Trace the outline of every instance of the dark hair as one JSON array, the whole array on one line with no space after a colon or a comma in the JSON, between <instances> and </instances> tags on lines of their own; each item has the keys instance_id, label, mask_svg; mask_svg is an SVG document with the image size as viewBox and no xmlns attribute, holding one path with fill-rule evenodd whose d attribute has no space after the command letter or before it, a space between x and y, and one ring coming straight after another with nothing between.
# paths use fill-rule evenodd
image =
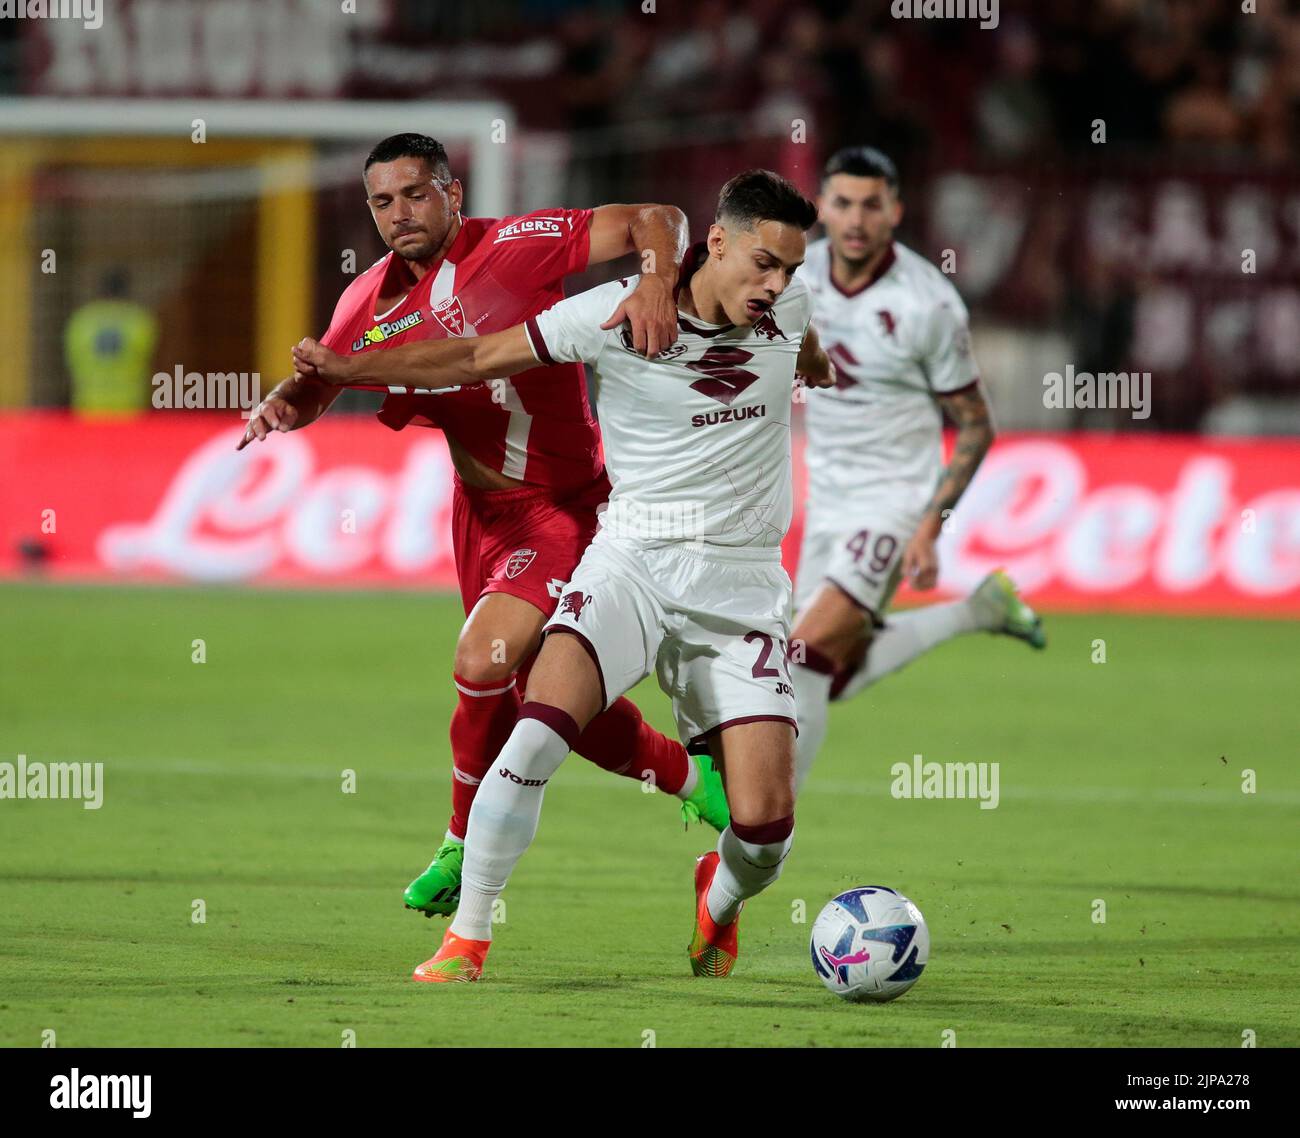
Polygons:
<instances>
[{"instance_id":1,"label":"dark hair","mask_svg":"<svg viewBox=\"0 0 1300 1138\"><path fill-rule=\"evenodd\" d=\"M748 230L763 221L775 221L793 225L805 231L817 220L817 208L790 181L771 171L763 169L753 169L737 175L729 180L720 193L716 215L719 221L726 219Z\"/></svg>"},{"instance_id":2,"label":"dark hair","mask_svg":"<svg viewBox=\"0 0 1300 1138\"><path fill-rule=\"evenodd\" d=\"M823 182L835 174L884 179L891 190L898 190L899 176L895 163L880 150L867 146L844 147L830 157L826 163L822 175Z\"/></svg>"},{"instance_id":3,"label":"dark hair","mask_svg":"<svg viewBox=\"0 0 1300 1138\"><path fill-rule=\"evenodd\" d=\"M429 136L416 133L403 133L388 137L376 144L369 154L363 168L363 173L376 163L387 163L402 157L411 157L421 159L426 162L437 179L448 182L452 177L446 151L441 143Z\"/></svg>"}]
</instances>

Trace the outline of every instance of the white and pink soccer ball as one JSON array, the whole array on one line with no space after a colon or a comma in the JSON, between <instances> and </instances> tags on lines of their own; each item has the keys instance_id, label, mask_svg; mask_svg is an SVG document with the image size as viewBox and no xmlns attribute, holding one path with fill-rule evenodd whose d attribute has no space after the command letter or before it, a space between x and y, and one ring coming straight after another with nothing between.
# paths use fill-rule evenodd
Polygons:
<instances>
[{"instance_id":1,"label":"white and pink soccer ball","mask_svg":"<svg viewBox=\"0 0 1300 1138\"><path fill-rule=\"evenodd\" d=\"M835 897L823 908L812 928L810 946L814 971L829 991L852 1002L887 1002L903 994L918 980L928 961L930 941L928 928L922 914L912 901L887 886L872 886L853 888Z\"/></svg>"}]
</instances>

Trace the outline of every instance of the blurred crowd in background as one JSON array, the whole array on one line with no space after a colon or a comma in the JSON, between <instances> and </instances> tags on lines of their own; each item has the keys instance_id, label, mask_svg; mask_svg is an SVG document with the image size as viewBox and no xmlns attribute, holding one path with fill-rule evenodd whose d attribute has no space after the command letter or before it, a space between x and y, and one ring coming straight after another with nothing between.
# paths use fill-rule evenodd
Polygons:
<instances>
[{"instance_id":1,"label":"blurred crowd in background","mask_svg":"<svg viewBox=\"0 0 1300 1138\"><path fill-rule=\"evenodd\" d=\"M1260 0L1258 12L1244 16L1239 0L1004 0L996 6L999 34L990 36L977 19L895 19L895 0L706 0L656 3L653 16L632 0L530 0L447 5L404 0L397 12L404 36L443 40L551 41L560 49L540 76L551 97L519 103L526 125L582 130L711 112L747 110L782 121L806 115L835 138L872 138L908 166L931 155L942 162L1087 148L1093 119L1107 119L1111 146L1193 148L1196 155L1243 155L1280 164L1300 156L1300 5L1289 0ZM458 75L454 71L431 85L439 94L467 94L484 86L510 93L520 78Z\"/></svg>"},{"instance_id":2,"label":"blurred crowd in background","mask_svg":"<svg viewBox=\"0 0 1300 1138\"><path fill-rule=\"evenodd\" d=\"M774 167L814 194L822 162L840 146L867 143L888 152L900 166L906 213L898 238L949 270L972 312L977 349L1005 426L1300 434L1300 0L1000 0L994 29L968 18L899 18L916 0L371 0L348 15L332 0L121 0L101 30L82 32L64 22L0 20L0 90L24 95L180 100L259 98L272 115L279 99L495 100L511 109L509 212L617 201L670 201L685 208L697 235L708 225L720 184L745 166ZM152 203L128 166L131 192L104 200L104 170L76 179L42 167L27 238L41 248L78 236L80 276L34 276L31 374L0 386L35 403L67 403L74 373L97 368L97 344L146 344L164 371L175 357L230 371L247 366L239 337L251 318L260 180L217 169L192 202L193 181L151 179ZM340 249L363 267L383 252L357 189L362 146L321 139L314 181L313 319L319 332L347 278ZM1071 365L1078 371L1150 371L1155 395L1151 418L1044 406L1043 377ZM160 319L159 337L67 330L69 312L107 298L145 305ZM473 211L477 181L463 140L447 139ZM439 136L439 121L386 121L378 134L414 129ZM101 281L129 269L130 296L110 297Z\"/></svg>"}]
</instances>

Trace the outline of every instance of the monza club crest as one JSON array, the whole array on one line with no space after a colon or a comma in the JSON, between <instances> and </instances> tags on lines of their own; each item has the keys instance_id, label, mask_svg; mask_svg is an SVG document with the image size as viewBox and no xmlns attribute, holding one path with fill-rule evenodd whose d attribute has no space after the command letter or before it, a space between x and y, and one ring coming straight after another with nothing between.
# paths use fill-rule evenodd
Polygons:
<instances>
[{"instance_id":1,"label":"monza club crest","mask_svg":"<svg viewBox=\"0 0 1300 1138\"><path fill-rule=\"evenodd\" d=\"M508 579L515 579L532 564L537 554L536 550L526 548L515 551L506 562L505 574Z\"/></svg>"},{"instance_id":2,"label":"monza club crest","mask_svg":"<svg viewBox=\"0 0 1300 1138\"><path fill-rule=\"evenodd\" d=\"M466 326L465 316L460 299L455 295L432 306L431 313L451 337L463 337Z\"/></svg>"}]
</instances>

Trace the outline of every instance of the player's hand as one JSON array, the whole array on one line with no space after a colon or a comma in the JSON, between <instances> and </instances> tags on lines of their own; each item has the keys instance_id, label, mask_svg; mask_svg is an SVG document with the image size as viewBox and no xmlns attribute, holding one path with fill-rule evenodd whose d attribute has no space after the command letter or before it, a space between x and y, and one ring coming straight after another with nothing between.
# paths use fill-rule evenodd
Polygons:
<instances>
[{"instance_id":1,"label":"player's hand","mask_svg":"<svg viewBox=\"0 0 1300 1138\"><path fill-rule=\"evenodd\" d=\"M937 582L939 565L934 539L927 534L918 531L911 539L905 549L902 564L903 574L913 588L924 591L934 588Z\"/></svg>"},{"instance_id":2,"label":"player's hand","mask_svg":"<svg viewBox=\"0 0 1300 1138\"><path fill-rule=\"evenodd\" d=\"M652 358L675 342L678 336L677 307L672 288L663 277L648 274L642 276L636 290L622 301L616 310L600 327L605 330L618 327L626 321L630 323L634 350L648 358Z\"/></svg>"},{"instance_id":3,"label":"player's hand","mask_svg":"<svg viewBox=\"0 0 1300 1138\"><path fill-rule=\"evenodd\" d=\"M254 409L245 432L235 450L241 450L255 439L264 441L272 431L286 432L293 429L299 418L299 410L288 398L273 391Z\"/></svg>"},{"instance_id":4,"label":"player's hand","mask_svg":"<svg viewBox=\"0 0 1300 1138\"><path fill-rule=\"evenodd\" d=\"M797 379L801 379L806 387L819 388L834 388L837 383L837 371L833 361L825 357L825 370L819 373L815 372L811 374L798 373Z\"/></svg>"},{"instance_id":5,"label":"player's hand","mask_svg":"<svg viewBox=\"0 0 1300 1138\"><path fill-rule=\"evenodd\" d=\"M316 379L335 386L346 383L350 377L347 358L340 355L311 338L304 337L292 350L295 373L304 379Z\"/></svg>"}]
</instances>

